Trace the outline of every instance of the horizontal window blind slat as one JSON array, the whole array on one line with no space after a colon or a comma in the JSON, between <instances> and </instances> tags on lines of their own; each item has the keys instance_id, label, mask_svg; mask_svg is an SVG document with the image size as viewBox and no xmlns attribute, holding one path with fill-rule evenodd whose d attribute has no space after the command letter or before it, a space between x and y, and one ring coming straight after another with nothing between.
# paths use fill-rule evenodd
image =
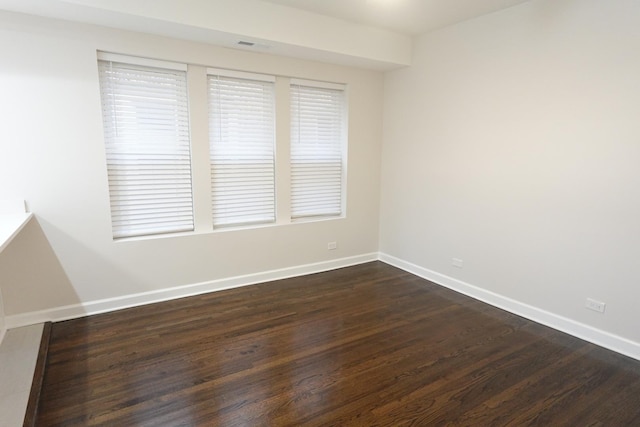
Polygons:
<instances>
[{"instance_id":1,"label":"horizontal window blind slat","mask_svg":"<svg viewBox=\"0 0 640 427\"><path fill-rule=\"evenodd\" d=\"M114 192L113 196L123 195L128 193L132 194L136 192L142 193L147 192L151 194L162 192L167 194L182 195L191 195L191 183L189 182L178 183L156 182L147 182L135 184L131 184L120 182L113 182L109 184L110 190Z\"/></svg>"},{"instance_id":2,"label":"horizontal window blind slat","mask_svg":"<svg viewBox=\"0 0 640 427\"><path fill-rule=\"evenodd\" d=\"M269 211L258 211L251 209L235 209L224 209L218 210L214 216L219 223L230 224L228 223L240 224L245 221L255 221L258 217L262 220L268 219L273 220L273 217Z\"/></svg>"},{"instance_id":3,"label":"horizontal window blind slat","mask_svg":"<svg viewBox=\"0 0 640 427\"><path fill-rule=\"evenodd\" d=\"M293 168L297 174L305 175L335 175L340 176L342 169L341 165L328 164L322 164L315 163L307 165L301 164L295 164Z\"/></svg>"},{"instance_id":4,"label":"horizontal window blind slat","mask_svg":"<svg viewBox=\"0 0 640 427\"><path fill-rule=\"evenodd\" d=\"M223 177L219 177L214 175L211 182L213 186L212 191L217 193L220 192L234 192L254 189L254 191L263 193L268 191L272 192L275 191L274 186L274 180L270 179L264 179L264 176L240 177L231 175Z\"/></svg>"},{"instance_id":5,"label":"horizontal window blind slat","mask_svg":"<svg viewBox=\"0 0 640 427\"><path fill-rule=\"evenodd\" d=\"M261 187L257 187L250 185L246 185L244 186L238 186L237 190L235 188L231 190L225 189L218 189L213 192L214 197L219 200L230 197L236 197L240 198L244 197L252 199L254 198L259 199L263 198L272 199L275 193L271 187L265 186Z\"/></svg>"},{"instance_id":6,"label":"horizontal window blind slat","mask_svg":"<svg viewBox=\"0 0 640 427\"><path fill-rule=\"evenodd\" d=\"M226 168L217 170L213 172L212 176L216 179L228 177L232 177L236 179L243 180L255 180L259 178L261 180L267 178L269 182L273 181L272 169L264 169L266 168L259 169L255 169L242 166L237 168ZM214 162L213 165L217 165Z\"/></svg>"},{"instance_id":7,"label":"horizontal window blind slat","mask_svg":"<svg viewBox=\"0 0 640 427\"><path fill-rule=\"evenodd\" d=\"M174 227L180 227L180 231L188 231L184 229L191 224L191 220L188 218L183 219L177 218L140 218L135 220L127 219L116 220L118 227L118 232L121 233L125 232L131 236L136 232L136 229L143 230L154 229L159 229L161 228L167 231Z\"/></svg>"},{"instance_id":8,"label":"horizontal window blind slat","mask_svg":"<svg viewBox=\"0 0 640 427\"><path fill-rule=\"evenodd\" d=\"M175 184L182 184L189 187L191 180L189 176L183 178L169 177L164 178L160 176L156 176L145 179L131 177L115 178L111 179L111 185L114 189L118 188L125 189L128 187L137 187L137 188L148 185L155 189L158 185L163 185L171 186Z\"/></svg>"},{"instance_id":9,"label":"horizontal window blind slat","mask_svg":"<svg viewBox=\"0 0 640 427\"><path fill-rule=\"evenodd\" d=\"M188 217L183 220L172 218L148 218L150 219L145 219L130 221L114 221L117 226L118 233L126 232L131 237L138 235L144 235L143 231L147 229L163 229L165 233L183 231L192 231L190 225L191 221Z\"/></svg>"},{"instance_id":10,"label":"horizontal window blind slat","mask_svg":"<svg viewBox=\"0 0 640 427\"><path fill-rule=\"evenodd\" d=\"M140 191L120 191L111 198L112 201L120 201L123 203L135 201L141 204L161 203L166 200L181 200L184 198L191 201L190 193L184 193L184 195L176 195L175 192L168 191L164 189L152 190L145 190Z\"/></svg>"},{"instance_id":11,"label":"horizontal window blind slat","mask_svg":"<svg viewBox=\"0 0 640 427\"><path fill-rule=\"evenodd\" d=\"M146 215L143 214L135 216L125 215L115 215L112 221L118 225L128 225L130 228L136 224L147 226L167 226L164 224L175 223L185 224L191 221L189 214L178 215L167 213L168 214Z\"/></svg>"},{"instance_id":12,"label":"horizontal window blind slat","mask_svg":"<svg viewBox=\"0 0 640 427\"><path fill-rule=\"evenodd\" d=\"M253 222L257 220L263 221L268 220L273 221L273 217L269 211L242 210L235 208L232 210L226 211L226 210L217 212L214 216L217 225L224 224L234 224L239 225L246 221L250 221Z\"/></svg>"},{"instance_id":13,"label":"horizontal window blind slat","mask_svg":"<svg viewBox=\"0 0 640 427\"><path fill-rule=\"evenodd\" d=\"M155 198L147 200L137 198L128 200L124 199L119 199L117 204L113 204L120 209L126 209L130 207L136 206L151 207L169 207L190 206L190 199L186 198L175 198L161 199Z\"/></svg>"},{"instance_id":14,"label":"horizontal window blind slat","mask_svg":"<svg viewBox=\"0 0 640 427\"><path fill-rule=\"evenodd\" d=\"M113 233L113 238L118 239L132 237L151 236L169 233L186 232L194 230L190 222L189 224L176 223L174 224L169 224L166 228L156 227L144 227L138 226L130 228L124 226L120 226L118 231Z\"/></svg>"},{"instance_id":15,"label":"horizontal window blind slat","mask_svg":"<svg viewBox=\"0 0 640 427\"><path fill-rule=\"evenodd\" d=\"M235 220L239 222L229 221L225 221L218 219L217 223L217 227L220 228L228 227L241 226L253 225L266 224L273 222L272 218L249 217L245 216L237 216L239 217Z\"/></svg>"},{"instance_id":16,"label":"horizontal window blind slat","mask_svg":"<svg viewBox=\"0 0 640 427\"><path fill-rule=\"evenodd\" d=\"M325 194L336 195L340 195L341 186L339 185L330 186L324 185L309 185L305 186L294 187L294 190L303 193L300 197L300 199L309 198L311 199L318 198Z\"/></svg>"},{"instance_id":17,"label":"horizontal window blind slat","mask_svg":"<svg viewBox=\"0 0 640 427\"><path fill-rule=\"evenodd\" d=\"M114 218L117 222L120 218L127 221L132 221L138 219L155 219L164 218L175 219L179 218L188 219L192 214L192 210L187 206L182 209L178 209L173 207L165 208L159 208L155 207L148 209L142 209L134 207L128 209L118 208L113 211Z\"/></svg>"},{"instance_id":18,"label":"horizontal window blind slat","mask_svg":"<svg viewBox=\"0 0 640 427\"><path fill-rule=\"evenodd\" d=\"M134 170L130 169L122 170L116 170L112 169L108 170L108 175L114 179L123 179L127 180L132 179L137 179L146 180L153 179L160 176L163 179L190 179L190 173L187 171L174 171L170 169L162 168L164 169L148 169Z\"/></svg>"},{"instance_id":19,"label":"horizontal window blind slat","mask_svg":"<svg viewBox=\"0 0 640 427\"><path fill-rule=\"evenodd\" d=\"M118 168L123 169L130 169L136 166L151 168L157 166L159 170L170 168L174 168L188 166L191 162L187 159L183 160L181 159L177 160L161 156L151 157L147 156L134 158L121 159L116 156L113 156L117 158L112 159L112 163L109 167L109 170L115 170Z\"/></svg>"},{"instance_id":20,"label":"horizontal window blind slat","mask_svg":"<svg viewBox=\"0 0 640 427\"><path fill-rule=\"evenodd\" d=\"M101 94L112 219L113 237L118 238L193 230L193 211L187 89L186 72L179 67L161 68L166 64L133 58L131 63L100 60L98 64L100 79ZM124 58L121 56L105 56L105 58Z\"/></svg>"},{"instance_id":21,"label":"horizontal window blind slat","mask_svg":"<svg viewBox=\"0 0 640 427\"><path fill-rule=\"evenodd\" d=\"M230 204L223 210L218 213L215 217L223 218L227 218L232 219L236 215L242 215L246 216L251 215L259 215L262 217L272 217L270 211L273 205L266 205L260 208L257 208L251 205L241 204Z\"/></svg>"},{"instance_id":22,"label":"horizontal window blind slat","mask_svg":"<svg viewBox=\"0 0 640 427\"><path fill-rule=\"evenodd\" d=\"M113 172L109 173L110 180L117 182L121 181L134 185L143 184L151 182L164 183L171 183L182 184L191 182L191 177L190 173L182 172L171 174L164 172L159 172L153 173L153 171L147 171L147 173L137 173L133 171L126 173L119 172L115 173Z\"/></svg>"},{"instance_id":23,"label":"horizontal window blind slat","mask_svg":"<svg viewBox=\"0 0 640 427\"><path fill-rule=\"evenodd\" d=\"M274 205L273 201L268 197L257 197L248 201L246 197L223 197L218 200L226 200L226 207L237 206L241 206L246 207L257 210L261 210L268 209Z\"/></svg>"},{"instance_id":24,"label":"horizontal window blind slat","mask_svg":"<svg viewBox=\"0 0 640 427\"><path fill-rule=\"evenodd\" d=\"M222 188L215 190L216 197L224 197L230 195L253 195L257 197L262 196L268 198L273 195L272 186L256 187L252 185L245 186L239 186L236 188Z\"/></svg>"},{"instance_id":25,"label":"horizontal window blind slat","mask_svg":"<svg viewBox=\"0 0 640 427\"><path fill-rule=\"evenodd\" d=\"M112 219L115 224L129 224L129 226L136 224L150 224L150 225L163 223L178 222L183 223L191 221L192 212L187 210L183 211L151 212L140 212L136 213L128 212L115 212Z\"/></svg>"},{"instance_id":26,"label":"horizontal window blind slat","mask_svg":"<svg viewBox=\"0 0 640 427\"><path fill-rule=\"evenodd\" d=\"M228 184L232 182L236 182L240 184L245 183L250 183L255 185L261 182L265 182L272 186L273 182L272 175L268 172L261 173L259 172L241 169L236 171L229 171L225 173L216 173L212 175L212 183L216 184L218 182L222 183L224 182ZM238 176L238 172L243 174L242 176Z\"/></svg>"},{"instance_id":27,"label":"horizontal window blind slat","mask_svg":"<svg viewBox=\"0 0 640 427\"><path fill-rule=\"evenodd\" d=\"M125 224L120 224L117 232L113 233L115 238L120 238L153 235L170 233L191 231L192 227L190 223L176 222L168 222L170 223L147 224L132 224L130 227Z\"/></svg>"}]
</instances>

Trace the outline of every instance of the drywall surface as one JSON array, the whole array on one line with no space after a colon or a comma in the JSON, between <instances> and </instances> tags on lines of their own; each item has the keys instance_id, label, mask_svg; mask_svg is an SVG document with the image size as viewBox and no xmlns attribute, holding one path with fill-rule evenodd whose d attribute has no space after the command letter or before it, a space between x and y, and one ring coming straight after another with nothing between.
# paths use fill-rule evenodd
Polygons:
<instances>
[{"instance_id":1,"label":"drywall surface","mask_svg":"<svg viewBox=\"0 0 640 427\"><path fill-rule=\"evenodd\" d=\"M383 75L378 72L228 49L210 45L3 12L0 16L0 115L4 118L0 133L0 199L24 198L38 221L21 239L1 264L0 279L12 283L3 283L5 315L10 316L200 283L352 257L378 251L379 183L382 122ZM98 50L194 64L194 70L203 74L208 66L347 84L349 97L349 133L346 219L289 224L284 221L272 226L232 231L207 232L201 224L202 215L196 214L200 232L173 237L116 241L112 240L96 54ZM39 265L29 255L30 247L48 243L39 256L55 269L55 280L47 281L45 273L19 274ZM191 128L200 148L194 151L194 162L206 163L207 130L202 128ZM192 119L206 117L206 98L202 92L196 102L200 107L191 109ZM201 207L208 177L194 177L194 188ZM288 106L285 101L277 111L279 128L286 135ZM338 241L337 250L327 251L328 241ZM279 173L278 178L287 179L287 173Z\"/></svg>"},{"instance_id":2,"label":"drywall surface","mask_svg":"<svg viewBox=\"0 0 640 427\"><path fill-rule=\"evenodd\" d=\"M637 304L640 299L640 166L640 54L640 3L634 0L607 2L596 0L545 0L529 2L417 38L412 67L386 73L381 210L381 252L420 268L581 324L640 344L640 320ZM584 308L587 297L607 303L604 315ZM461 261L462 268L452 265L454 257Z\"/></svg>"}]
</instances>

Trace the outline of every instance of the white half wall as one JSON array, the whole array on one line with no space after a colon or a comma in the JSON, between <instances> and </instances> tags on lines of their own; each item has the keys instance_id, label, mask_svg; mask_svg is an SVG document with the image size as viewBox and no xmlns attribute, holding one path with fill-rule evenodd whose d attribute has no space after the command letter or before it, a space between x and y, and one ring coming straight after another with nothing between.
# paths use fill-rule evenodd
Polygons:
<instances>
[{"instance_id":1,"label":"white half wall","mask_svg":"<svg viewBox=\"0 0 640 427\"><path fill-rule=\"evenodd\" d=\"M29 213L25 212L25 205L24 200L17 199L15 200L4 200L0 199L0 256L2 256L2 252L6 249L14 238L24 227L28 223L33 216ZM3 281L0 279L0 342L1 344L7 328L6 324L3 299L2 295Z\"/></svg>"},{"instance_id":2,"label":"white half wall","mask_svg":"<svg viewBox=\"0 0 640 427\"><path fill-rule=\"evenodd\" d=\"M417 38L412 66L385 74L384 120L380 252L424 271L518 304L627 342L627 354L640 343L640 268L640 126L640 2L633 0L536 0ZM585 309L587 297L607 304L604 314ZM462 268L451 265L453 258L461 260Z\"/></svg>"},{"instance_id":3,"label":"white half wall","mask_svg":"<svg viewBox=\"0 0 640 427\"><path fill-rule=\"evenodd\" d=\"M164 290L275 271L285 271L292 267L321 264L378 252L379 185L382 121L383 76L381 72L229 49L200 43L0 11L0 116L4 118L0 131L0 199L25 199L35 217L0 257L0 279L7 318L69 306L80 307L92 302L116 300L139 294L161 295ZM108 187L96 55L97 50L134 55L207 66L316 80L347 83L349 96L349 131L347 191L347 216L340 219L259 227L250 229L192 233L171 237L112 241ZM199 138L199 147L206 147L207 129L192 129L193 138ZM283 103L276 112L279 118L288 117L287 103ZM328 251L327 242L338 242L337 250ZM206 148L203 159L202 152L194 161L207 163ZM202 118L203 110L190 111Z\"/></svg>"}]
</instances>

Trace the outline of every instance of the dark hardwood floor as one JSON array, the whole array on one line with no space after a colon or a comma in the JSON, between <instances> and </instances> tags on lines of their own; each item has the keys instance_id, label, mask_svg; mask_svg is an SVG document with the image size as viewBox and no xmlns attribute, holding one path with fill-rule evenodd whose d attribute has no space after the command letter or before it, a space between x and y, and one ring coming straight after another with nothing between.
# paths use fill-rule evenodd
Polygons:
<instances>
[{"instance_id":1,"label":"dark hardwood floor","mask_svg":"<svg viewBox=\"0 0 640 427\"><path fill-rule=\"evenodd\" d=\"M425 426L437 425L640 426L640 362L630 359L476 301L377 261L349 268L98 315L54 324L36 425L191 426Z\"/></svg>"}]
</instances>

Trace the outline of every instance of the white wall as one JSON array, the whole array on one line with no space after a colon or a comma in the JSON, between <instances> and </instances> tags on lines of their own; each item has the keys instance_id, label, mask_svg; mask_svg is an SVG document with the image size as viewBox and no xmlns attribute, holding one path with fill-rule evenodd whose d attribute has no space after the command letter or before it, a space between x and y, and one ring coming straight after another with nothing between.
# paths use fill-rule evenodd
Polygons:
<instances>
[{"instance_id":1,"label":"white wall","mask_svg":"<svg viewBox=\"0 0 640 427\"><path fill-rule=\"evenodd\" d=\"M450 284L511 304L584 331L588 329L630 344L626 351L640 357L640 318L637 305L640 298L640 95L640 3L636 0L540 0L527 3L420 37L416 42L412 67L385 74L385 98L380 247L382 252ZM605 315L584 309L587 296L607 303ZM465 261L462 270L451 266L453 256Z\"/></svg>"},{"instance_id":2,"label":"white wall","mask_svg":"<svg viewBox=\"0 0 640 427\"><path fill-rule=\"evenodd\" d=\"M383 79L379 72L227 49L203 44L27 16L5 12L0 15L0 116L4 119L0 131L0 199L24 198L36 216L36 225L26 231L0 259L0 275L7 319L27 313L187 285L370 254L377 251ZM238 231L214 232L167 238L114 242L111 236L108 189L103 141L96 57L96 50L101 50L196 64L312 79L348 83L350 97L349 116L348 208L346 219L282 225ZM33 270L40 269L41 260L55 270L53 282ZM50 244L43 253L30 255L39 243ZM327 251L327 241L338 241L337 251ZM194 134L204 135L201 129L193 129Z\"/></svg>"}]
</instances>

